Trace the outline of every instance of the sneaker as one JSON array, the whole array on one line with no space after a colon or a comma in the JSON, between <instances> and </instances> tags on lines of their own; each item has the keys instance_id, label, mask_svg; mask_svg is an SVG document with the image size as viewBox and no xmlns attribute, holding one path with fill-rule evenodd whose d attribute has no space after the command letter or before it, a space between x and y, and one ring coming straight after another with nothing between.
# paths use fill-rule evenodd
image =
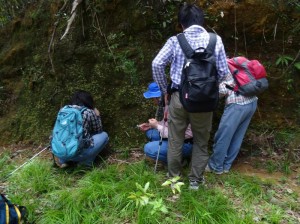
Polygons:
<instances>
[{"instance_id":1,"label":"sneaker","mask_svg":"<svg viewBox=\"0 0 300 224\"><path fill-rule=\"evenodd\" d=\"M201 183L201 185L204 185L205 184L205 180L203 176L199 181L190 181L190 184L189 189L194 190L198 190Z\"/></svg>"},{"instance_id":2,"label":"sneaker","mask_svg":"<svg viewBox=\"0 0 300 224\"><path fill-rule=\"evenodd\" d=\"M223 174L223 171L213 171L213 173L219 175Z\"/></svg>"},{"instance_id":3,"label":"sneaker","mask_svg":"<svg viewBox=\"0 0 300 224\"><path fill-rule=\"evenodd\" d=\"M189 189L192 190L198 190L199 188L199 183L196 181L190 181L190 184Z\"/></svg>"},{"instance_id":4,"label":"sneaker","mask_svg":"<svg viewBox=\"0 0 300 224\"><path fill-rule=\"evenodd\" d=\"M63 163L58 166L63 169L68 167L69 165L67 163Z\"/></svg>"},{"instance_id":5,"label":"sneaker","mask_svg":"<svg viewBox=\"0 0 300 224\"><path fill-rule=\"evenodd\" d=\"M208 165L205 167L205 172L212 172L212 171Z\"/></svg>"},{"instance_id":6,"label":"sneaker","mask_svg":"<svg viewBox=\"0 0 300 224\"><path fill-rule=\"evenodd\" d=\"M231 171L227 170L222 171L225 173L229 173Z\"/></svg>"},{"instance_id":7,"label":"sneaker","mask_svg":"<svg viewBox=\"0 0 300 224\"><path fill-rule=\"evenodd\" d=\"M211 172L215 174L219 175L223 174L223 171L215 171L213 170L207 165L205 169L206 172ZM228 172L229 172L229 171L228 170Z\"/></svg>"}]
</instances>

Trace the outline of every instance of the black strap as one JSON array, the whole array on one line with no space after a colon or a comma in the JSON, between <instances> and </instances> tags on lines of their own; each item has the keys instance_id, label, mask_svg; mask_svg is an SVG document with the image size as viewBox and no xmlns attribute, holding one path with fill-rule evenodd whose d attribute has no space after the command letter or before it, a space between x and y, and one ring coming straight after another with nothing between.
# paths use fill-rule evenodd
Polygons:
<instances>
[{"instance_id":1,"label":"black strap","mask_svg":"<svg viewBox=\"0 0 300 224\"><path fill-rule=\"evenodd\" d=\"M184 53L187 58L191 58L194 54L194 51L196 51L192 49L185 36L184 33L181 33L177 35L177 37L178 41ZM209 53L211 56L214 52L214 51L216 43L216 34L214 33L209 33L210 39L209 38L209 43L206 49Z\"/></svg>"},{"instance_id":2,"label":"black strap","mask_svg":"<svg viewBox=\"0 0 300 224\"><path fill-rule=\"evenodd\" d=\"M177 35L178 43L179 41L180 46L182 49L184 53L187 58L191 58L193 56L194 52L194 50L192 49L185 36L184 33L181 33Z\"/></svg>"},{"instance_id":3,"label":"black strap","mask_svg":"<svg viewBox=\"0 0 300 224\"><path fill-rule=\"evenodd\" d=\"M237 96L241 94L240 93L239 91L235 91L234 88L226 84L225 83L225 87L230 90L235 92L235 93Z\"/></svg>"},{"instance_id":4,"label":"black strap","mask_svg":"<svg viewBox=\"0 0 300 224\"><path fill-rule=\"evenodd\" d=\"M206 49L212 56L213 54L215 49L217 38L216 39L216 34L214 33L209 33L210 39L209 38L209 43Z\"/></svg>"}]
</instances>

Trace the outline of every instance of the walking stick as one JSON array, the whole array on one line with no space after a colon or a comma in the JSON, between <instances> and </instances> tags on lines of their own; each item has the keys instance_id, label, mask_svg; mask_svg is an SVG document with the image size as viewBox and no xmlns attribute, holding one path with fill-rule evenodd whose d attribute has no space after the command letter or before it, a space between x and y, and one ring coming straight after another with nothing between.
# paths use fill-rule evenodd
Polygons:
<instances>
[{"instance_id":1,"label":"walking stick","mask_svg":"<svg viewBox=\"0 0 300 224\"><path fill-rule=\"evenodd\" d=\"M7 177L11 176L11 175L21 168L23 167L30 162L36 157L44 151L49 148L50 148L50 145L46 147L36 154L26 162L24 163L13 171L7 175Z\"/></svg>"},{"instance_id":2,"label":"walking stick","mask_svg":"<svg viewBox=\"0 0 300 224\"><path fill-rule=\"evenodd\" d=\"M167 121L167 117L166 115L168 111L168 106L165 106L163 122L163 129L161 134L160 132L160 139L159 144L158 151L157 155L156 160L154 171L155 174L157 169L158 160L160 153L162 142L162 137L164 133L165 127L165 122Z\"/></svg>"},{"instance_id":3,"label":"walking stick","mask_svg":"<svg viewBox=\"0 0 300 224\"><path fill-rule=\"evenodd\" d=\"M160 134L160 138L158 150L156 160L154 171L155 174L157 170L157 169L159 154L160 156L160 151L162 143L162 137L164 132L165 126L165 120L164 120L162 133Z\"/></svg>"}]
</instances>

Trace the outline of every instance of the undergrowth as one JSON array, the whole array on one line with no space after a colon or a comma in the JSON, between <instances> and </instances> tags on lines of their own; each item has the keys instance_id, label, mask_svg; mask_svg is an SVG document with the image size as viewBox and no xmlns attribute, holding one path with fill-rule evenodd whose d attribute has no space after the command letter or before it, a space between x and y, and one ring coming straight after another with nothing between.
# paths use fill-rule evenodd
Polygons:
<instances>
[{"instance_id":1,"label":"undergrowth","mask_svg":"<svg viewBox=\"0 0 300 224\"><path fill-rule=\"evenodd\" d=\"M240 173L234 172L227 175L218 176L210 173L206 175L207 183L197 191L188 190L188 179L183 180L185 184L181 188L181 193L173 193L170 187L161 185L167 179L164 171L153 174L153 168L143 161L129 164L108 164L104 161L99 167L95 167L91 170L86 170L82 168L60 169L53 167L50 161L40 159L36 159L9 177L7 181L8 186L6 192L13 202L27 206L29 213L28 217L30 222L41 224L111 223L207 223L212 224L225 223L295 223L299 217L290 215L299 213L300 207L296 200L298 196L295 192L285 191L285 185L280 186L272 183L266 182L254 177L245 176ZM0 162L6 173L11 172L12 166L6 166L5 154ZM142 204L135 201L143 199Z\"/></svg>"}]
</instances>

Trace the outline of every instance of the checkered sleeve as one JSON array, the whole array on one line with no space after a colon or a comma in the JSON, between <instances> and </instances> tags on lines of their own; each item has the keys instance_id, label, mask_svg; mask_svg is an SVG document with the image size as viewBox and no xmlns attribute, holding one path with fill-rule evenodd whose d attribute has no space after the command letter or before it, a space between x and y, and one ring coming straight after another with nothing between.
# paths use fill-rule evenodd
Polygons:
<instances>
[{"instance_id":1,"label":"checkered sleeve","mask_svg":"<svg viewBox=\"0 0 300 224\"><path fill-rule=\"evenodd\" d=\"M167 92L167 80L165 70L166 66L171 63L174 54L173 53L173 43L171 39L171 37L165 44L154 59L152 63L152 69L153 79L159 86L161 90L164 94Z\"/></svg>"},{"instance_id":2,"label":"checkered sleeve","mask_svg":"<svg viewBox=\"0 0 300 224\"><path fill-rule=\"evenodd\" d=\"M102 131L102 124L100 116L97 116L93 110L89 109L85 110L83 115L84 121L84 126L87 131L91 134L93 135L94 134L101 133Z\"/></svg>"},{"instance_id":3,"label":"checkered sleeve","mask_svg":"<svg viewBox=\"0 0 300 224\"><path fill-rule=\"evenodd\" d=\"M219 91L220 97L223 97L229 94L229 91L233 91L231 90L230 90L225 86L228 85L232 87L234 87L234 81L231 74L229 72L227 75L223 77L222 82L220 82L219 87Z\"/></svg>"},{"instance_id":4,"label":"checkered sleeve","mask_svg":"<svg viewBox=\"0 0 300 224\"><path fill-rule=\"evenodd\" d=\"M216 66L218 71L219 79L220 83L230 72L227 64L226 55L223 43L222 44L222 40L218 35L217 37L217 41L215 54L216 58Z\"/></svg>"}]
</instances>

